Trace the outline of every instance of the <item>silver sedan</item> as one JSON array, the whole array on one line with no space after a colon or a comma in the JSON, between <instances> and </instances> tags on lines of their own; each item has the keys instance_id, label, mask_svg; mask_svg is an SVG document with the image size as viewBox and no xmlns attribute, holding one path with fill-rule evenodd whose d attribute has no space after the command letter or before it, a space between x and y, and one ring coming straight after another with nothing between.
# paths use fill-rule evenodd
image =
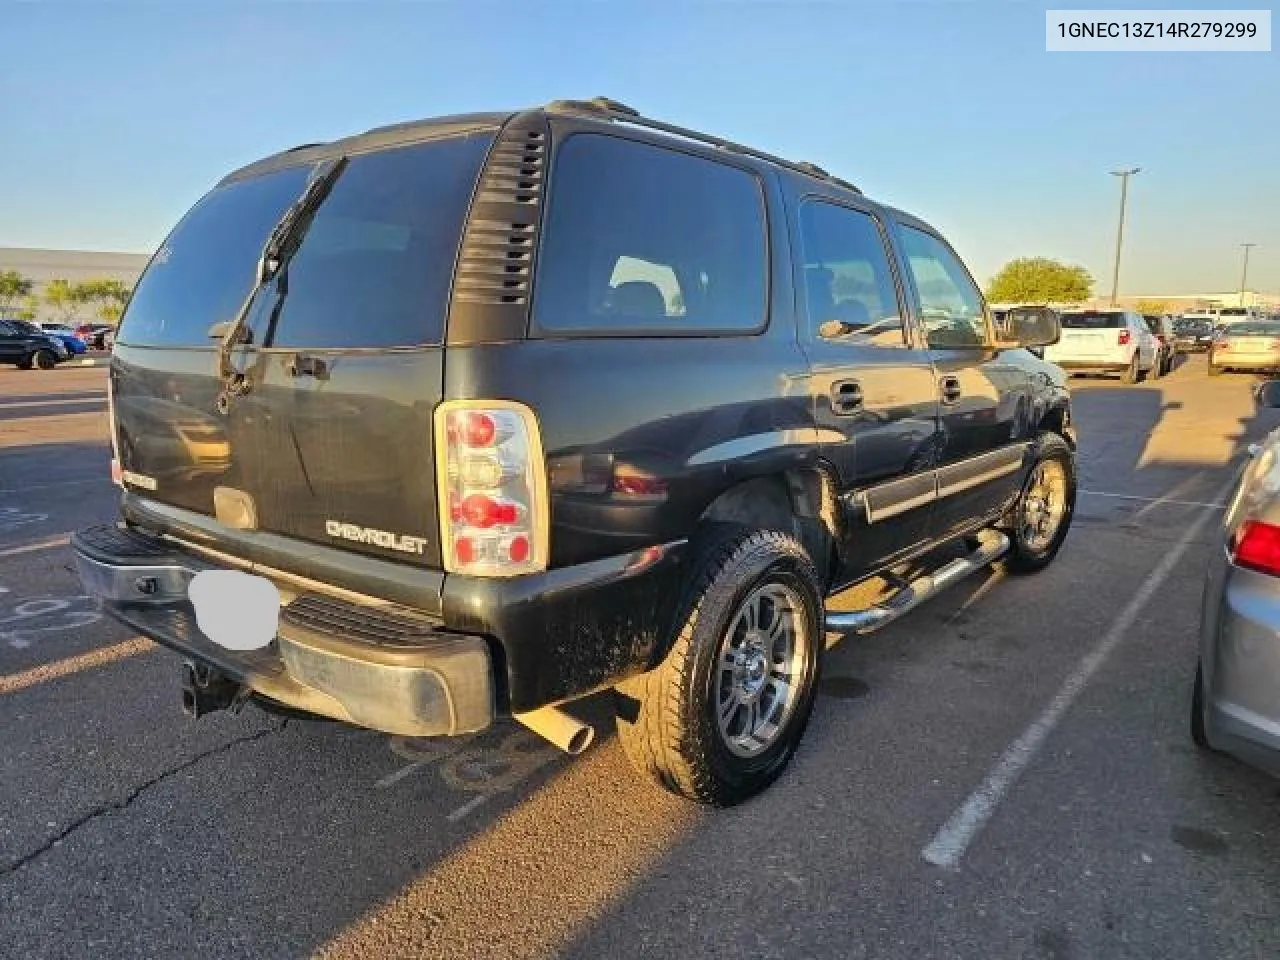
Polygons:
<instances>
[{"instance_id":1,"label":"silver sedan","mask_svg":"<svg viewBox=\"0 0 1280 960\"><path fill-rule=\"evenodd\" d=\"M1280 322L1262 321L1250 321L1237 323L1221 328L1210 345L1208 353L1208 371L1210 376L1216 376L1227 370L1280 372Z\"/></svg>"},{"instance_id":2,"label":"silver sedan","mask_svg":"<svg viewBox=\"0 0 1280 960\"><path fill-rule=\"evenodd\" d=\"M1262 444L1251 447L1252 459L1247 463L1229 506L1209 567L1203 596L1200 654L1194 685L1191 715L1191 736L1200 747L1226 752L1276 775L1280 775L1280 430L1274 431ZM1269 381L1257 390L1261 407L1280 407L1280 381Z\"/></svg>"}]
</instances>

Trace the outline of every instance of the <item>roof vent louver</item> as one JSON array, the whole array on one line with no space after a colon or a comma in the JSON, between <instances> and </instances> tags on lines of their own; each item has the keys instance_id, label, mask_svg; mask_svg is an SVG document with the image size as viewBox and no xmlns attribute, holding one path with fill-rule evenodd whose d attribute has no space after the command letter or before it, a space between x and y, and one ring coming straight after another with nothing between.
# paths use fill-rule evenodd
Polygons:
<instances>
[{"instance_id":1,"label":"roof vent louver","mask_svg":"<svg viewBox=\"0 0 1280 960\"><path fill-rule=\"evenodd\" d=\"M515 117L504 129L492 148L478 183L459 254L453 288L449 322L450 343L506 339L523 331L529 302L548 161L549 130L543 118L533 115Z\"/></svg>"},{"instance_id":2,"label":"roof vent louver","mask_svg":"<svg viewBox=\"0 0 1280 960\"><path fill-rule=\"evenodd\" d=\"M547 136L543 130L523 130L504 137L494 148L477 189L475 207L462 246L454 292L455 299L476 303L526 303L529 294L536 227L543 193Z\"/></svg>"}]
</instances>

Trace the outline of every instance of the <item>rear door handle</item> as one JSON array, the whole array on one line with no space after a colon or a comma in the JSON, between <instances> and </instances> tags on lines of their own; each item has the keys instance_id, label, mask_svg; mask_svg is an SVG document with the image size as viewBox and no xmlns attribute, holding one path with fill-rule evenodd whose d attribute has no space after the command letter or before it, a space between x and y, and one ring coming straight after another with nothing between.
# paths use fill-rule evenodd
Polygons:
<instances>
[{"instance_id":1,"label":"rear door handle","mask_svg":"<svg viewBox=\"0 0 1280 960\"><path fill-rule=\"evenodd\" d=\"M859 412L863 406L863 397L862 388L858 380L837 380L830 387L830 400L833 412L837 415L850 415Z\"/></svg>"},{"instance_id":2,"label":"rear door handle","mask_svg":"<svg viewBox=\"0 0 1280 960\"><path fill-rule=\"evenodd\" d=\"M940 387L941 401L945 404L952 405L958 402L962 395L961 385L958 377L949 375L941 378L940 383Z\"/></svg>"}]
</instances>

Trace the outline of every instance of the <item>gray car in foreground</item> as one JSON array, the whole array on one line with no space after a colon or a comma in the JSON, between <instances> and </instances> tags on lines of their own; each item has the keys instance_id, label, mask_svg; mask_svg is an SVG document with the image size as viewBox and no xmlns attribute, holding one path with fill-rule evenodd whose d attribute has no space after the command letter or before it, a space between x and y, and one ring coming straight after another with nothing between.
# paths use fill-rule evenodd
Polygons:
<instances>
[{"instance_id":1,"label":"gray car in foreground","mask_svg":"<svg viewBox=\"0 0 1280 960\"><path fill-rule=\"evenodd\" d=\"M1276 430L1261 444L1255 445L1229 506L1208 570L1203 597L1200 655L1195 679L1191 715L1191 735L1199 746L1225 752L1280 776L1280 430ZM1268 381L1257 390L1260 407L1280 407L1280 381Z\"/></svg>"}]
</instances>

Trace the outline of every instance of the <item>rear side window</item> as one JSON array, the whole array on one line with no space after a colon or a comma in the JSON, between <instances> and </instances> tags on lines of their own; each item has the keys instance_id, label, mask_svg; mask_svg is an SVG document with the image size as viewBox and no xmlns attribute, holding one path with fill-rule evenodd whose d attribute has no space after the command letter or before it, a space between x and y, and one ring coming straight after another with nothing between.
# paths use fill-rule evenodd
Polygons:
<instances>
[{"instance_id":1,"label":"rear side window","mask_svg":"<svg viewBox=\"0 0 1280 960\"><path fill-rule=\"evenodd\" d=\"M265 346L322 348L410 346L441 343L450 284L462 229L472 191L491 136L438 140L353 156L314 218L287 270L260 295L250 319L254 342ZM172 345L213 344L207 335L211 324L231 319L252 285L256 261L271 229L304 188L311 168L298 166L216 188L179 224L141 280L122 327L121 342Z\"/></svg>"},{"instance_id":2,"label":"rear side window","mask_svg":"<svg viewBox=\"0 0 1280 960\"><path fill-rule=\"evenodd\" d=\"M1081 313L1066 313L1062 315L1062 327L1069 329L1107 329L1122 328L1126 326L1126 319L1124 314L1120 312L1083 312Z\"/></svg>"},{"instance_id":3,"label":"rear side window","mask_svg":"<svg viewBox=\"0 0 1280 960\"><path fill-rule=\"evenodd\" d=\"M539 255L534 300L534 319L539 330L552 333L651 334L750 332L761 328L765 319L768 263L763 196L755 176L734 166L606 135L580 134L568 138L558 150Z\"/></svg>"}]
</instances>

